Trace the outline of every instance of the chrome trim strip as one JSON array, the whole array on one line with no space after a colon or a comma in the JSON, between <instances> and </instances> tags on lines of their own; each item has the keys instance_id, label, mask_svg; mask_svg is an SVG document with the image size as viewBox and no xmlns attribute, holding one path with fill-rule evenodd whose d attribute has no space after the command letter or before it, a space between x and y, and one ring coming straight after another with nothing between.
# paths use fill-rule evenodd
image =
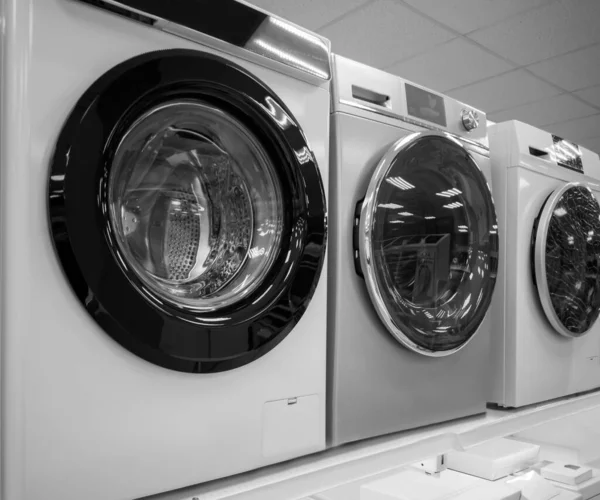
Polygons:
<instances>
[{"instance_id":1,"label":"chrome trim strip","mask_svg":"<svg viewBox=\"0 0 600 500\"><path fill-rule=\"evenodd\" d=\"M402 116L389 110L389 109L382 107L376 107L372 105L359 103L345 99L340 98L339 101L342 104L355 107L356 108L376 113L385 116L396 119L402 119Z\"/></svg>"},{"instance_id":2,"label":"chrome trim strip","mask_svg":"<svg viewBox=\"0 0 600 500\"><path fill-rule=\"evenodd\" d=\"M269 15L267 18L246 44L244 48L257 54L279 62L327 81L331 79L330 56L330 45L329 41L279 18Z\"/></svg>"},{"instance_id":3,"label":"chrome trim strip","mask_svg":"<svg viewBox=\"0 0 600 500\"><path fill-rule=\"evenodd\" d=\"M242 36L235 42L225 36L227 30L201 31L194 27L193 16L189 15L190 23L182 22L182 11L198 10L198 14L204 16L203 24L223 25L231 21L213 14L213 19L205 19L211 16L210 8L205 8L200 14L200 10L215 0L180 0L176 3L159 0L160 7L156 7L156 1L129 0L76 0L143 23L165 32L199 43L204 43L198 35L208 36L303 72L324 81L331 80L331 49L329 40L277 17L265 13L248 4L230 0L218 0L231 4L235 4L237 9L246 9L258 19L257 27L245 26L248 30L247 36ZM171 18L169 8L175 15ZM175 12L178 7L182 10ZM137 8L138 4L144 8Z\"/></svg>"},{"instance_id":4,"label":"chrome trim strip","mask_svg":"<svg viewBox=\"0 0 600 500\"><path fill-rule=\"evenodd\" d=\"M587 183L581 182L570 182L563 185L558 189L553 192L547 200L540 216L536 235L534 259L535 263L535 275L538 292L543 309L547 318L555 330L564 337L571 338L579 338L589 333L593 325L591 325L588 331L580 335L575 335L566 328L558 317L551 301L549 288L546 273L546 253L545 249L550 221L554 212L557 203L565 192L575 187L586 187L591 190Z\"/></svg>"},{"instance_id":5,"label":"chrome trim strip","mask_svg":"<svg viewBox=\"0 0 600 500\"><path fill-rule=\"evenodd\" d=\"M472 339L478 335L481 330L481 325L473 335L457 348L444 351L432 351L419 346L410 339L395 325L382 297L379 285L376 278L372 254L373 215L375 211L379 188L383 182L393 161L400 152L408 148L419 138L425 136L438 136L448 138L456 142L456 137L448 132L430 131L432 132L415 132L404 137L395 143L384 155L378 164L368 186L361 210L358 232L360 262L369 295L379 317L389 332L403 345L411 351L430 357L446 357L459 351L469 344ZM475 165L479 168L477 162L473 159Z\"/></svg>"},{"instance_id":6,"label":"chrome trim strip","mask_svg":"<svg viewBox=\"0 0 600 500\"><path fill-rule=\"evenodd\" d=\"M447 134L465 143L479 147L489 152L489 146L480 142L454 134L432 124L407 117L386 109L373 106L366 104L359 103L345 99L339 99L340 104L351 106L360 109L405 122L406 123Z\"/></svg>"}]
</instances>

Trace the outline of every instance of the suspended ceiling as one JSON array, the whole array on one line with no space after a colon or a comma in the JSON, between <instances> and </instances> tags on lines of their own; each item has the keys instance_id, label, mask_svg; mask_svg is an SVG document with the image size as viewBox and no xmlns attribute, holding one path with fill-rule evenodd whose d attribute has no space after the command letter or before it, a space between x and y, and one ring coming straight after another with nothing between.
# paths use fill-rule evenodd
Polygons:
<instances>
[{"instance_id":1,"label":"suspended ceiling","mask_svg":"<svg viewBox=\"0 0 600 500\"><path fill-rule=\"evenodd\" d=\"M600 152L600 0L250 0L256 5L330 38L334 52L390 72L445 93L486 111L490 120L518 119L540 127Z\"/></svg>"}]
</instances>

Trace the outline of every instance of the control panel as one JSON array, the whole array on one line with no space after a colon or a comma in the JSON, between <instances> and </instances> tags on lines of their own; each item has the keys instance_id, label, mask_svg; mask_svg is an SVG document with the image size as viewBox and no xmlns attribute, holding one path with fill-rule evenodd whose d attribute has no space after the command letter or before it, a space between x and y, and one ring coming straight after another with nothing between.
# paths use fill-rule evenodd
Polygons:
<instances>
[{"instance_id":1,"label":"control panel","mask_svg":"<svg viewBox=\"0 0 600 500\"><path fill-rule=\"evenodd\" d=\"M430 122L443 127L447 127L446 112L444 98L432 92L414 85L407 82L405 84L405 90L407 109L408 114L412 117Z\"/></svg>"},{"instance_id":2,"label":"control panel","mask_svg":"<svg viewBox=\"0 0 600 500\"><path fill-rule=\"evenodd\" d=\"M552 165L586 175L597 180L600 188L600 156L596 153L571 141L555 135L550 132L516 120L511 120L490 126L490 142L493 154L499 162L507 165L514 166L525 163L530 166L539 165L543 167ZM503 155L507 157L498 158Z\"/></svg>"},{"instance_id":3,"label":"control panel","mask_svg":"<svg viewBox=\"0 0 600 500\"><path fill-rule=\"evenodd\" d=\"M461 116L462 124L465 130L469 131L473 130L479 126L479 115L476 110L468 109L463 109L461 112Z\"/></svg>"},{"instance_id":4,"label":"control panel","mask_svg":"<svg viewBox=\"0 0 600 500\"><path fill-rule=\"evenodd\" d=\"M400 127L409 124L421 128L447 132L463 140L488 148L487 118L485 113L457 100L392 74L343 57L336 54L334 58L334 72L336 76L333 80L333 110L354 113L374 119L380 119Z\"/></svg>"}]
</instances>

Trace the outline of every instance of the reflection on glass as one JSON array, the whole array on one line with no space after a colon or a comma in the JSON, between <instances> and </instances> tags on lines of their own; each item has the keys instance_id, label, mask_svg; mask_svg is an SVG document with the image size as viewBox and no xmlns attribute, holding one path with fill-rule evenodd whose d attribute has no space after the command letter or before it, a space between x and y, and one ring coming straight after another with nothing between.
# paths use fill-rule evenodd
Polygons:
<instances>
[{"instance_id":1,"label":"reflection on glass","mask_svg":"<svg viewBox=\"0 0 600 500\"><path fill-rule=\"evenodd\" d=\"M445 208L452 209L459 208L464 205L460 202L455 202L445 205L442 206Z\"/></svg>"},{"instance_id":2,"label":"reflection on glass","mask_svg":"<svg viewBox=\"0 0 600 500\"><path fill-rule=\"evenodd\" d=\"M396 187L402 190L408 190L413 189L416 187L414 185L406 181L401 177L388 177L385 181Z\"/></svg>"},{"instance_id":3,"label":"reflection on glass","mask_svg":"<svg viewBox=\"0 0 600 500\"><path fill-rule=\"evenodd\" d=\"M448 258L450 239L448 234L442 235L417 235L404 238L395 238L387 245L383 245L380 249L389 272L396 283L401 284L397 289L403 297L410 296L413 303L419 303L428 304L437 297L439 282L434 278L440 275L445 276L448 272Z\"/></svg>"},{"instance_id":4,"label":"reflection on glass","mask_svg":"<svg viewBox=\"0 0 600 500\"><path fill-rule=\"evenodd\" d=\"M213 310L236 302L258 287L271 267L278 250L282 232L283 214L281 189L274 167L259 143L250 132L234 118L211 105L189 101L177 101L164 104L151 110L133 125L123 139L115 155L109 180L109 212L111 224L125 265L150 289L161 298L176 305L202 310Z\"/></svg>"},{"instance_id":5,"label":"reflection on glass","mask_svg":"<svg viewBox=\"0 0 600 500\"><path fill-rule=\"evenodd\" d=\"M554 210L554 215L558 216L556 217L561 217L567 214L567 212L564 207L559 207Z\"/></svg>"},{"instance_id":6,"label":"reflection on glass","mask_svg":"<svg viewBox=\"0 0 600 500\"><path fill-rule=\"evenodd\" d=\"M259 248L255 247L248 252L248 257L251 258L256 258L265 255L265 248L263 247Z\"/></svg>"},{"instance_id":7,"label":"reflection on glass","mask_svg":"<svg viewBox=\"0 0 600 500\"><path fill-rule=\"evenodd\" d=\"M461 345L475 333L489 305L496 278L498 242L492 228L496 227L495 213L485 178L468 153L461 146L441 135L423 135L397 154L378 190L373 221L372 250L376 280L384 302L398 330L414 344L429 351L453 350ZM399 214L381 208L391 205L402 205L406 211ZM477 269L476 261L490 270L484 273ZM481 301L474 305L472 298L481 296ZM448 197L453 197L456 201L448 203Z\"/></svg>"},{"instance_id":8,"label":"reflection on glass","mask_svg":"<svg viewBox=\"0 0 600 500\"><path fill-rule=\"evenodd\" d=\"M462 192L456 188L452 188L452 189L436 193L437 196L446 197L452 197L457 195L462 194Z\"/></svg>"}]
</instances>

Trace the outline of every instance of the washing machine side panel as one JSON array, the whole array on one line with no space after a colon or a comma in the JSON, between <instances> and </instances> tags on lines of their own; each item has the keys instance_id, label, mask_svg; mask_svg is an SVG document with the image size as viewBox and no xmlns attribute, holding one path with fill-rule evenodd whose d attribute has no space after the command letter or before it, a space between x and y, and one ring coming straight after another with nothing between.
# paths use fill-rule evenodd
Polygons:
<instances>
[{"instance_id":1,"label":"washing machine side panel","mask_svg":"<svg viewBox=\"0 0 600 500\"><path fill-rule=\"evenodd\" d=\"M600 322L598 319L587 334L574 340L574 355L572 361L572 375L570 379L569 393L573 393L585 391L600 387ZM600 192L596 179L588 179L596 199L600 199ZM588 174L593 173L594 164L588 171L586 162L584 165L587 180ZM584 159L584 163L586 158L584 149ZM600 169L600 161L598 161L598 166Z\"/></svg>"},{"instance_id":2,"label":"washing machine side panel","mask_svg":"<svg viewBox=\"0 0 600 500\"><path fill-rule=\"evenodd\" d=\"M598 153L592 151L586 148L581 147L582 160L584 165L584 169L585 175L590 177L596 180L600 180L600 158Z\"/></svg>"},{"instance_id":3,"label":"washing machine side panel","mask_svg":"<svg viewBox=\"0 0 600 500\"><path fill-rule=\"evenodd\" d=\"M1 131L5 130L5 125L2 121L5 111L4 96L7 83L7 74L5 64L5 55L7 42L6 39L6 21L3 21L3 29L0 35L0 165L4 164L2 153L5 138ZM4 438L2 428L2 422L5 422L6 417L3 410L4 388L4 379L2 354L4 349L2 314L2 289L0 284L0 443L4 443ZM3 462L3 454L0 448L0 497L4 497L3 486L4 481ZM3 255L2 244L3 224L0 216L0 283L3 281L2 276L2 253ZM5 4L5 0L0 0L0 18L4 20L7 12ZM2 175L0 172L0 186L3 184L2 179ZM5 209L0 205L0 210Z\"/></svg>"},{"instance_id":4,"label":"washing machine side panel","mask_svg":"<svg viewBox=\"0 0 600 500\"><path fill-rule=\"evenodd\" d=\"M478 340L486 361L485 375L481 375L485 380L486 401L492 401L489 395L503 388L503 378L497 375L502 366L503 356L497 355L503 351L503 323L500 324L501 331L496 322L503 311L503 306L498 313L498 306L502 304L502 298L503 288L501 268L502 264L502 246L506 238L501 230L497 192L495 184L496 179L493 173L492 164L489 153L485 155L479 150L467 147L485 176L492 194L496 213L499 235L498 264L497 277L490 307L478 334Z\"/></svg>"},{"instance_id":5,"label":"washing machine side panel","mask_svg":"<svg viewBox=\"0 0 600 500\"><path fill-rule=\"evenodd\" d=\"M514 226L507 224L507 212L511 204L508 198L510 192L507 186L508 169L497 159L492 156L492 189L498 222L499 247L498 266L498 276L490 312L491 326L491 369L488 401L504 405L506 387L506 366L507 360L505 311L507 281L506 277L507 261L507 241L512 241ZM493 134L495 127L491 127Z\"/></svg>"},{"instance_id":6,"label":"washing machine side panel","mask_svg":"<svg viewBox=\"0 0 600 500\"><path fill-rule=\"evenodd\" d=\"M31 4L34 11L20 17L24 30L18 35L24 54L14 54L24 66L14 73L11 91L11 147L2 151L2 194L3 252L2 329L6 334L3 369L10 375L3 380L11 410L4 423L10 457L9 470L12 482L4 486L5 500L27 500L39 497L70 499L111 500L140 497L243 471L295 456L300 452L280 453L273 449L265 456L263 437L271 432L265 402L288 398L315 395L311 400L309 448L301 453L322 449L325 443L326 267L307 311L295 329L281 344L257 361L230 372L198 375L173 372L147 363L122 348L101 331L80 306L66 281L50 241L46 200L48 167L58 132L76 100L99 75L124 59L149 50L177 47L208 49L76 3L53 0L13 3L24 9ZM270 70L256 67L256 73L284 98L302 125L322 169L325 187L327 183L328 145L328 92L305 83L294 81ZM30 47L27 43L30 26L33 33ZM282 440L280 451L292 444Z\"/></svg>"},{"instance_id":7,"label":"washing machine side panel","mask_svg":"<svg viewBox=\"0 0 600 500\"><path fill-rule=\"evenodd\" d=\"M28 153L30 149L30 134L26 118L28 109L28 82L27 67L30 51L29 41L30 31L29 19L30 9L29 2L19 2L15 0L3 0L2 5L3 31L0 44L2 59L0 94L1 101L0 126L0 274L0 409L0 497L4 500L20 500L25 498L25 483L23 479L23 466L25 458L25 409L24 404L27 346L27 332L30 327L30 319L36 308L23 281L30 275L29 264L40 251L30 243L30 229L27 225L26 215L27 205L22 211L14 208L24 206L24 195L29 192L33 179L28 169Z\"/></svg>"},{"instance_id":8,"label":"washing machine side panel","mask_svg":"<svg viewBox=\"0 0 600 500\"><path fill-rule=\"evenodd\" d=\"M339 209L340 205L339 198L342 194L340 187L342 180L342 146L340 133L342 128L338 122L341 117L337 114L332 114L330 121L331 140L330 145L330 169L328 228L328 292L327 296L329 312L327 316L327 416L326 433L328 441L333 431L332 422L337 410L335 403L337 391L336 383L338 376L338 358L335 354L339 340L335 334L337 323L337 311L346 304L344 299L340 300L336 284L336 277L346 270L341 253L343 244L342 240Z\"/></svg>"},{"instance_id":9,"label":"washing machine side panel","mask_svg":"<svg viewBox=\"0 0 600 500\"><path fill-rule=\"evenodd\" d=\"M591 352L594 348L594 347L598 349L598 358L593 368L587 364L586 372L588 372L587 377L591 378L594 382L594 387L600 387L600 320L597 320L592 329L593 338L595 342L595 347L593 344L589 347ZM594 168L591 170L596 180L600 180L600 157L599 159L595 152L593 162ZM597 199L600 204L600 190L594 192Z\"/></svg>"},{"instance_id":10,"label":"washing machine side panel","mask_svg":"<svg viewBox=\"0 0 600 500\"><path fill-rule=\"evenodd\" d=\"M333 349L329 353L333 368L332 375L330 440L333 445L461 417L485 411L485 373L488 367L488 350L489 317L483 322L480 333L463 349L454 355L441 358L430 358L412 352L401 346L387 331L379 319L371 302L363 279L355 273L352 251L353 224L355 205L364 195L371 175L378 161L390 145L407 132L381 123L340 113L333 116L336 143L336 183L331 184L332 198L335 202L337 227L332 230L330 237L335 238L337 251L335 271L331 277L330 295L337 294L338 298L331 310L335 327L329 334L334 336Z\"/></svg>"},{"instance_id":11,"label":"washing machine side panel","mask_svg":"<svg viewBox=\"0 0 600 500\"><path fill-rule=\"evenodd\" d=\"M504 265L503 269L505 285L504 306L504 381L504 392L499 403L505 406L517 406L516 401L519 391L519 366L518 362L519 346L519 331L524 299L530 302L537 300L531 277L530 256L530 240L533 221L537 214L536 208L530 209L530 213L524 212L526 205L531 203L531 193L522 194L520 189L529 184L521 181L521 171L517 168L502 168L505 178L507 196L506 194L505 226L506 240Z\"/></svg>"}]
</instances>

